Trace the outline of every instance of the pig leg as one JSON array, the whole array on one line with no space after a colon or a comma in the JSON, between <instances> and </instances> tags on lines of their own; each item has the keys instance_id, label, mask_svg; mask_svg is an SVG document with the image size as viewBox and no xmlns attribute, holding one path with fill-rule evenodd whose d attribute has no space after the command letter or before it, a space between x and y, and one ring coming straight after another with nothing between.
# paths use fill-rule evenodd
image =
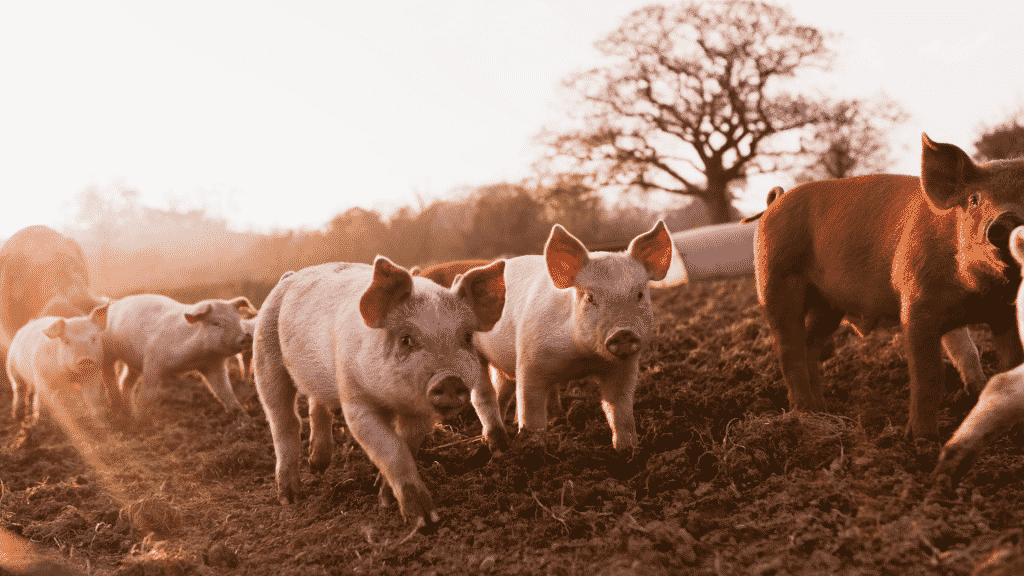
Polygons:
<instances>
[{"instance_id":1,"label":"pig leg","mask_svg":"<svg viewBox=\"0 0 1024 576\"><path fill-rule=\"evenodd\" d=\"M556 385L548 375L542 373L537 369L529 365L519 364L517 368L517 385L516 389L517 417L520 432L544 433L547 426L547 404L549 387ZM521 358L529 355L520 355Z\"/></svg>"},{"instance_id":2,"label":"pig leg","mask_svg":"<svg viewBox=\"0 0 1024 576\"><path fill-rule=\"evenodd\" d=\"M923 311L929 306L918 303L915 307L905 307L902 316L902 320L910 378L910 407L906 435L911 438L922 438L938 440L938 413L943 394L944 370L942 366L941 328L936 325L942 315Z\"/></svg>"},{"instance_id":3,"label":"pig leg","mask_svg":"<svg viewBox=\"0 0 1024 576\"><path fill-rule=\"evenodd\" d=\"M230 413L237 413L246 416L248 416L239 402L232 389L230 382L228 367L228 359L225 358L202 372L206 386L214 395L226 410Z\"/></svg>"},{"instance_id":4,"label":"pig leg","mask_svg":"<svg viewBox=\"0 0 1024 576\"><path fill-rule=\"evenodd\" d=\"M498 398L495 389L490 383L485 370L480 381L483 385L471 390L471 402L482 424L483 434L487 441L492 456L500 456L508 447L508 436L503 421L504 412L500 410Z\"/></svg>"},{"instance_id":5,"label":"pig leg","mask_svg":"<svg viewBox=\"0 0 1024 576\"><path fill-rule=\"evenodd\" d=\"M412 419L404 419L400 417L395 420L395 432L406 442L414 459L422 442L429 433L433 423L431 421L418 418ZM382 471L378 475L376 483L380 483L379 504L381 508L386 509L395 501L394 494Z\"/></svg>"},{"instance_id":6,"label":"pig leg","mask_svg":"<svg viewBox=\"0 0 1024 576\"><path fill-rule=\"evenodd\" d=\"M1011 371L995 375L983 389L977 403L943 448L935 472L936 477L944 474L951 477L953 484L957 483L966 473L984 446L993 436L1006 430L1024 417L1024 366Z\"/></svg>"},{"instance_id":7,"label":"pig leg","mask_svg":"<svg viewBox=\"0 0 1024 576\"><path fill-rule=\"evenodd\" d=\"M560 384L557 383L549 387L547 403L549 415L550 418L556 418L562 415L563 411L560 399Z\"/></svg>"},{"instance_id":8,"label":"pig leg","mask_svg":"<svg viewBox=\"0 0 1024 576\"><path fill-rule=\"evenodd\" d=\"M332 426L334 421L330 410L322 403L318 402L314 397L308 398L310 423L309 464L311 472L318 474L326 470L330 463L332 458L334 443Z\"/></svg>"},{"instance_id":9,"label":"pig leg","mask_svg":"<svg viewBox=\"0 0 1024 576\"><path fill-rule=\"evenodd\" d=\"M637 446L637 435L633 410L635 390L638 382L638 371L639 358L635 355L631 360L604 375L600 382L600 388L602 399L602 407L612 432L613 447L617 450L623 452L635 450Z\"/></svg>"},{"instance_id":10,"label":"pig leg","mask_svg":"<svg viewBox=\"0 0 1024 576\"><path fill-rule=\"evenodd\" d=\"M959 373L966 392L972 395L978 395L985 385L986 379L981 364L978 350L970 335L967 326L946 333L942 338L942 345L945 352Z\"/></svg>"},{"instance_id":11,"label":"pig leg","mask_svg":"<svg viewBox=\"0 0 1024 576\"><path fill-rule=\"evenodd\" d=\"M400 435L390 424L389 419L377 408L361 402L351 401L342 403L342 410L349 430L370 459L384 475L399 504L401 512L406 521L418 525L424 525L428 519L433 522L439 521L440 517L435 509L430 495L417 470L410 444L414 440L417 448L429 429L419 431L408 423L402 425L404 436Z\"/></svg>"},{"instance_id":12,"label":"pig leg","mask_svg":"<svg viewBox=\"0 0 1024 576\"><path fill-rule=\"evenodd\" d=\"M508 409L516 393L516 381L510 378L492 366L489 370L497 394L499 411L503 422L508 410Z\"/></svg>"},{"instance_id":13,"label":"pig leg","mask_svg":"<svg viewBox=\"0 0 1024 576\"><path fill-rule=\"evenodd\" d=\"M790 408L794 410L823 411L825 407L819 396L812 393L811 387L809 362L807 352L807 328L805 323L806 309L804 303L807 288L805 279L801 276L789 276L781 278L774 278L765 284L763 299L765 313L776 340L776 347L781 369L789 391ZM816 356L812 362L818 362Z\"/></svg>"},{"instance_id":14,"label":"pig leg","mask_svg":"<svg viewBox=\"0 0 1024 576\"><path fill-rule=\"evenodd\" d=\"M30 391L27 383L18 373L8 372L12 387L12 416L14 420L20 423L24 421L26 414L26 410L29 405L30 399Z\"/></svg>"},{"instance_id":15,"label":"pig leg","mask_svg":"<svg viewBox=\"0 0 1024 576\"><path fill-rule=\"evenodd\" d=\"M1021 345L1021 338L1017 323L1012 321L1003 322L989 322L993 335L993 341L998 352L1000 370L1005 372L1019 366L1024 360L1024 352Z\"/></svg>"},{"instance_id":16,"label":"pig leg","mask_svg":"<svg viewBox=\"0 0 1024 576\"><path fill-rule=\"evenodd\" d=\"M833 307L824 300L813 287L808 289L808 299L809 308L805 318L806 335L808 385L813 402L823 407L825 406L820 380L819 362L823 351L830 346L834 346L833 334L843 319L844 314L842 310Z\"/></svg>"}]
</instances>

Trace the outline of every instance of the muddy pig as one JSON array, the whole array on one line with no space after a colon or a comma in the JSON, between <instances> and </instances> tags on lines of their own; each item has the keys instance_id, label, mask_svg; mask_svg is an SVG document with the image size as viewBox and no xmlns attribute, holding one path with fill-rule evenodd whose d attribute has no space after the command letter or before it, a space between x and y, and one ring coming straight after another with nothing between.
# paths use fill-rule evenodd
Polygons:
<instances>
[{"instance_id":1,"label":"muddy pig","mask_svg":"<svg viewBox=\"0 0 1024 576\"><path fill-rule=\"evenodd\" d=\"M477 345L494 369L500 406L504 415L515 393L520 432L543 433L547 426L548 404L552 388L567 381L595 375L600 381L602 405L612 431L613 446L620 450L632 450L637 443L632 401L638 379L639 354L654 332L649 283L665 279L673 258L672 240L664 222L659 221L651 230L633 239L625 253L589 252L583 244L559 225L554 226L542 256L522 256L509 259L506 268L507 301L504 315L492 331L476 335Z\"/></svg>"},{"instance_id":2,"label":"muddy pig","mask_svg":"<svg viewBox=\"0 0 1024 576\"><path fill-rule=\"evenodd\" d=\"M908 436L938 439L938 407L943 395L942 336L973 322L989 324L1005 370L1024 359L1011 303L1020 283L1020 268L1009 253L1009 232L1024 221L1024 160L998 161L977 165L955 145L933 142L924 134L921 177L880 175L808 183L783 194L764 212L755 239L755 281L758 297L775 337L777 352L793 409L820 411L826 409L816 364L820 349L845 316L863 335L878 325L898 322L902 329L910 372L910 413L906 430Z\"/></svg>"},{"instance_id":3,"label":"muddy pig","mask_svg":"<svg viewBox=\"0 0 1024 576\"><path fill-rule=\"evenodd\" d=\"M276 472L280 502L287 505L299 498L300 422L294 402L299 392L308 398L311 430L309 464L315 474L328 467L333 452L332 411L340 406L348 429L383 475L382 505L389 486L406 520L419 526L440 519L416 467L414 454L439 417L452 414L473 403L492 453L500 453L509 442L498 412L497 397L487 378L486 365L474 347L473 334L489 331L501 316L505 299L504 260L467 271L450 289L411 274L380 255L372 265L334 262L285 274L269 294L258 316L254 346L255 383L273 435L277 462Z\"/></svg>"},{"instance_id":4,"label":"muddy pig","mask_svg":"<svg viewBox=\"0 0 1024 576\"><path fill-rule=\"evenodd\" d=\"M985 385L975 406L942 449L935 472L936 476L949 475L955 484L965 475L982 449L994 436L1007 430L1014 424L1024 419L1024 364L1011 370L997 374ZM1009 242L1011 254L1018 263L1024 265L1024 227L1016 227L1011 234ZM1016 316L1019 332L1024 329L1024 285L1018 291L1016 302Z\"/></svg>"},{"instance_id":5,"label":"muddy pig","mask_svg":"<svg viewBox=\"0 0 1024 576\"><path fill-rule=\"evenodd\" d=\"M102 425L107 411L101 367L103 356L102 333L106 329L109 304L104 304L92 310L89 316L72 318L44 317L30 321L17 331L11 343L6 362L6 371L13 388L12 410L14 419L30 425L37 422L43 404L67 427L71 423L63 420L68 417L75 418L79 412L81 399L85 400L86 408L96 425ZM32 405L31 418L27 411L30 400Z\"/></svg>"},{"instance_id":6,"label":"muddy pig","mask_svg":"<svg viewBox=\"0 0 1024 576\"><path fill-rule=\"evenodd\" d=\"M160 382L169 377L191 371L200 371L206 385L225 409L241 416L246 416L232 389L228 375L228 360L252 345L252 336L242 328L243 314L250 315L255 309L247 298L241 296L228 301L216 299L204 300L191 305L183 304L163 295L141 294L122 298L111 303L107 330L104 335L105 357L103 367L108 394L116 400L115 410L140 421L153 405ZM115 371L116 361L122 361L127 367L118 381Z\"/></svg>"}]
</instances>

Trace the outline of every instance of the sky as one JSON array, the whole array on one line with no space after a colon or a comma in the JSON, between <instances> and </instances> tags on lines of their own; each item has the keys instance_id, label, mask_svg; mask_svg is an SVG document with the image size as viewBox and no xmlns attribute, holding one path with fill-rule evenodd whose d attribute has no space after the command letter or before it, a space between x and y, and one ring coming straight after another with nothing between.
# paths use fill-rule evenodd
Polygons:
<instances>
[{"instance_id":1,"label":"sky","mask_svg":"<svg viewBox=\"0 0 1024 576\"><path fill-rule=\"evenodd\" d=\"M379 0L375 2L20 2L0 7L0 189L6 201L0 213L0 238L32 223L62 227L74 196L88 186L126 185L140 191L144 203L165 209L172 202L206 206L238 230L264 231L319 227L352 205L389 211L444 197L462 188L525 178L538 155L535 134L565 117L561 80L602 62L593 44L616 28L626 15L649 1L537 0L482 2L471 0ZM918 175L921 131L938 141L955 143L970 153L982 127L1000 122L1024 104L1024 77L1019 72L1024 49L1024 2L828 2L797 0L785 4L800 21L842 35L836 67L821 90L833 97L868 97L883 91L906 107L912 119L893 135L897 172ZM789 183L784 174L753 181L739 208L752 213L764 204L763 188Z\"/></svg>"}]
</instances>

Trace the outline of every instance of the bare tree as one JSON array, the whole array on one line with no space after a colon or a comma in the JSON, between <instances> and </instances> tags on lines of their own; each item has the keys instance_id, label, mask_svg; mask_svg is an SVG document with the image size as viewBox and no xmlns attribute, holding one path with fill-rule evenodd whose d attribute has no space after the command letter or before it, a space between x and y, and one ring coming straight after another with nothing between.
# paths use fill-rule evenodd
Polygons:
<instances>
[{"instance_id":1,"label":"bare tree","mask_svg":"<svg viewBox=\"0 0 1024 576\"><path fill-rule=\"evenodd\" d=\"M827 179L835 179L867 174L882 173L892 168L893 160L887 137L889 130L895 125L906 121L910 115L894 100L883 95L872 101L847 101L836 106L834 116L826 121L816 125L804 143L804 149L813 159L813 163L796 177L798 183Z\"/></svg>"},{"instance_id":2,"label":"bare tree","mask_svg":"<svg viewBox=\"0 0 1024 576\"><path fill-rule=\"evenodd\" d=\"M1009 159L1024 156L1024 108L1010 116L1007 121L990 128L983 128L981 135L974 145L977 151L975 159L981 161L988 161L1000 159Z\"/></svg>"},{"instance_id":3,"label":"bare tree","mask_svg":"<svg viewBox=\"0 0 1024 576\"><path fill-rule=\"evenodd\" d=\"M799 150L787 150L773 137L795 133L833 119L841 105L787 91L783 83L805 70L826 70L833 58L826 33L797 22L786 9L757 0L726 0L719 2L690 2L670 6L652 5L631 13L618 30L596 44L609 63L569 78L567 88L579 98L575 119L582 128L546 132L541 137L550 149L539 169L555 173L568 161L572 171L593 174L592 186L621 186L666 191L703 199L714 221L723 222L735 218L730 187L752 173L791 168L800 160Z\"/></svg>"}]
</instances>

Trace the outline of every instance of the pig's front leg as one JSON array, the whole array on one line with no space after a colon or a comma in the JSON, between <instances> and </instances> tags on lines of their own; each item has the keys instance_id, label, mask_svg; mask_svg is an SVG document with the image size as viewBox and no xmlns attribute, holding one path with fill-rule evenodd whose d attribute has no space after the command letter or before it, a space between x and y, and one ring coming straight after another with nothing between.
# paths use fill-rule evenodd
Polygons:
<instances>
[{"instance_id":1,"label":"pig's front leg","mask_svg":"<svg viewBox=\"0 0 1024 576\"><path fill-rule=\"evenodd\" d=\"M994 435L1006 430L1024 417L1024 367L1020 367L1012 371L995 375L983 389L977 403L943 448L935 472L935 476L949 475L955 485L965 475L983 447Z\"/></svg>"},{"instance_id":2,"label":"pig's front leg","mask_svg":"<svg viewBox=\"0 0 1024 576\"><path fill-rule=\"evenodd\" d=\"M941 330L932 319L939 315L922 311L925 305L919 305L916 309L912 307L903 314L903 327L910 379L910 407L906 435L912 438L922 438L938 441L938 413L944 390L943 385L944 371L942 363Z\"/></svg>"},{"instance_id":3,"label":"pig's front leg","mask_svg":"<svg viewBox=\"0 0 1024 576\"><path fill-rule=\"evenodd\" d=\"M228 413L238 414L244 417L249 417L243 408L234 393L231 386L228 367L228 359L223 359L202 371L207 388L211 391Z\"/></svg>"},{"instance_id":4,"label":"pig's front leg","mask_svg":"<svg viewBox=\"0 0 1024 576\"><path fill-rule=\"evenodd\" d=\"M633 410L635 390L638 382L638 371L639 359L637 355L631 359L621 363L601 377L600 388L602 399L602 406L612 433L613 445L616 450L624 452L635 450L637 446L637 435Z\"/></svg>"},{"instance_id":5,"label":"pig's front leg","mask_svg":"<svg viewBox=\"0 0 1024 576\"><path fill-rule=\"evenodd\" d=\"M334 447L333 428L333 416L327 406L312 396L308 398L310 426L309 455L309 463L311 472L319 474L326 470L331 461Z\"/></svg>"},{"instance_id":6,"label":"pig's front leg","mask_svg":"<svg viewBox=\"0 0 1024 576\"><path fill-rule=\"evenodd\" d=\"M548 416L547 407L549 387L554 385L551 376L537 368L536 364L526 364L522 361L517 368L517 384L516 389L517 417L520 432L525 432L533 434L543 434L547 427ZM520 355L521 358L528 355Z\"/></svg>"},{"instance_id":7,"label":"pig's front leg","mask_svg":"<svg viewBox=\"0 0 1024 576\"><path fill-rule=\"evenodd\" d=\"M384 475L398 502L402 514L406 521L418 526L425 525L427 521L438 523L440 517L435 509L430 495L417 470L410 444L414 443L417 448L430 428L428 419L426 425L410 426L411 422L403 422L401 435L390 425L389 418L377 407L358 400L342 402L342 410L350 432L371 460Z\"/></svg>"},{"instance_id":8,"label":"pig's front leg","mask_svg":"<svg viewBox=\"0 0 1024 576\"><path fill-rule=\"evenodd\" d=\"M147 420L146 411L153 410L156 406L159 387L163 379L163 373L151 362L146 362L141 373L131 386L135 372L129 368L127 372L127 378L122 378L122 383L125 387L121 390L131 410L132 415L136 422L143 422Z\"/></svg>"},{"instance_id":9,"label":"pig's front leg","mask_svg":"<svg viewBox=\"0 0 1024 576\"><path fill-rule=\"evenodd\" d=\"M471 402L483 426L483 434L487 441L489 449L493 456L500 456L508 447L509 440L502 418L503 413L499 407L498 397L494 388L489 381L487 372L485 369L480 380L481 385L471 390Z\"/></svg>"},{"instance_id":10,"label":"pig's front leg","mask_svg":"<svg viewBox=\"0 0 1024 576\"><path fill-rule=\"evenodd\" d=\"M989 323L993 336L993 342L998 353L1000 370L1004 372L1015 368L1024 362L1024 351L1021 344L1021 338L1017 323L1012 321ZM1012 316L1007 313L1007 320L1012 320Z\"/></svg>"}]
</instances>

